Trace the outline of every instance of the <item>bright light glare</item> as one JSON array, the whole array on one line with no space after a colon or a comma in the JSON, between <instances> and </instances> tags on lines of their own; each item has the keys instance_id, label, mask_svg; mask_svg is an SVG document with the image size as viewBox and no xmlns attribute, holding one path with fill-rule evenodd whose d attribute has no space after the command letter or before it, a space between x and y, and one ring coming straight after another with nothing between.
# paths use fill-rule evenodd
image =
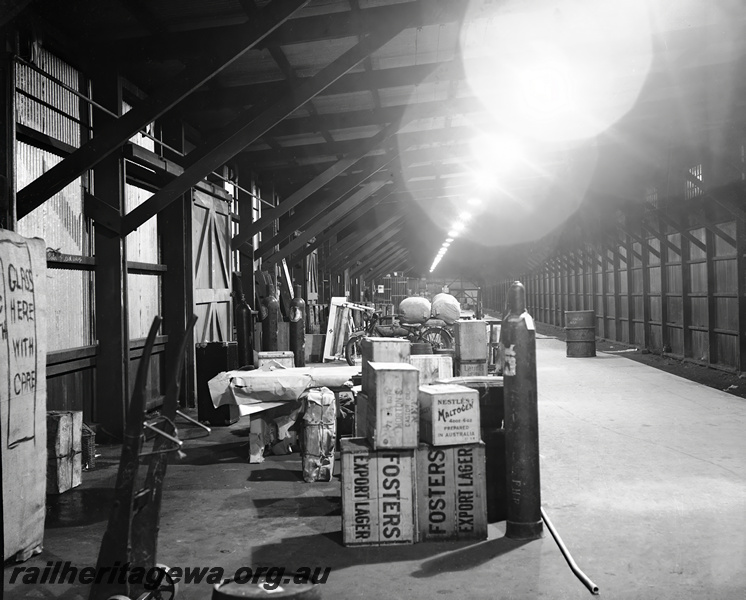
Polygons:
<instances>
[{"instance_id":1,"label":"bright light glare","mask_svg":"<svg viewBox=\"0 0 746 600\"><path fill-rule=\"evenodd\" d=\"M457 230L453 229L454 230L449 231L447 235L448 235L448 238L452 239L458 237L459 233Z\"/></svg>"},{"instance_id":2,"label":"bright light glare","mask_svg":"<svg viewBox=\"0 0 746 600\"><path fill-rule=\"evenodd\" d=\"M580 0L557 3L528 3L512 0L497 3L490 0L471 0L461 31L461 48L467 80L476 95L500 123L506 124L514 131L544 140L561 141L586 139L601 133L627 113L635 103L648 74L653 59L652 32L647 4L650 0Z\"/></svg>"},{"instance_id":3,"label":"bright light glare","mask_svg":"<svg viewBox=\"0 0 746 600\"><path fill-rule=\"evenodd\" d=\"M459 219L463 222L465 222L471 219L471 215L470 214L466 212L462 212L461 214L460 212Z\"/></svg>"},{"instance_id":4,"label":"bright light glare","mask_svg":"<svg viewBox=\"0 0 746 600\"><path fill-rule=\"evenodd\" d=\"M477 207L477 208L481 206L482 204L482 200L478 198L474 197L472 197L467 201L470 206Z\"/></svg>"},{"instance_id":5,"label":"bright light glare","mask_svg":"<svg viewBox=\"0 0 746 600\"><path fill-rule=\"evenodd\" d=\"M445 242L441 245L445 248L447 248L451 245L450 244L449 242Z\"/></svg>"},{"instance_id":6,"label":"bright light glare","mask_svg":"<svg viewBox=\"0 0 746 600\"><path fill-rule=\"evenodd\" d=\"M455 240L451 237L447 237L445 241L450 244L451 243Z\"/></svg>"},{"instance_id":7,"label":"bright light glare","mask_svg":"<svg viewBox=\"0 0 746 600\"><path fill-rule=\"evenodd\" d=\"M461 222L456 222L452 227L454 231L460 232L461 231L465 228L465 224Z\"/></svg>"}]
</instances>

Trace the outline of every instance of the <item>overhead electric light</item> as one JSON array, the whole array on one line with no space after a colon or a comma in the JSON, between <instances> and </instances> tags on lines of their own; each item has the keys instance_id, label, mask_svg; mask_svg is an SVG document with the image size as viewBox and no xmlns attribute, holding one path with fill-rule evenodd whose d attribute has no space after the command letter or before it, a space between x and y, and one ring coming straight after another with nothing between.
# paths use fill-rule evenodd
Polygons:
<instances>
[{"instance_id":1,"label":"overhead electric light","mask_svg":"<svg viewBox=\"0 0 746 600\"><path fill-rule=\"evenodd\" d=\"M458 237L459 233L456 229L449 231L448 234L449 238L452 239Z\"/></svg>"},{"instance_id":2,"label":"overhead electric light","mask_svg":"<svg viewBox=\"0 0 746 600\"><path fill-rule=\"evenodd\" d=\"M442 247L447 248L450 246L450 242L444 242L442 245Z\"/></svg>"},{"instance_id":3,"label":"overhead electric light","mask_svg":"<svg viewBox=\"0 0 746 600\"><path fill-rule=\"evenodd\" d=\"M455 240L451 237L449 237L444 240L448 243L451 243Z\"/></svg>"}]
</instances>

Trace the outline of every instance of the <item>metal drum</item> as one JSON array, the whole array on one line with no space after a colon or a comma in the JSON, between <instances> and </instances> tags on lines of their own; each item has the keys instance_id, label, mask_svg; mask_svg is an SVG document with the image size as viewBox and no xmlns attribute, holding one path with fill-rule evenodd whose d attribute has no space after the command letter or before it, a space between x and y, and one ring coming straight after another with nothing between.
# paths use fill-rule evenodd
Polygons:
<instances>
[{"instance_id":1,"label":"metal drum","mask_svg":"<svg viewBox=\"0 0 746 600\"><path fill-rule=\"evenodd\" d=\"M565 314L567 348L566 353L566 357L596 357L595 311L566 311Z\"/></svg>"}]
</instances>

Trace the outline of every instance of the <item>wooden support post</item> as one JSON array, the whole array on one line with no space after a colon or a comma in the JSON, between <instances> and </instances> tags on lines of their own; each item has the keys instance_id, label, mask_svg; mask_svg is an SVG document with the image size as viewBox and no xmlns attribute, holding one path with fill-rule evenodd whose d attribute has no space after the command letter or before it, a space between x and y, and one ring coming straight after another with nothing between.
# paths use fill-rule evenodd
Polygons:
<instances>
[{"instance_id":1,"label":"wooden support post","mask_svg":"<svg viewBox=\"0 0 746 600\"><path fill-rule=\"evenodd\" d=\"M600 333L601 337L608 339L610 336L610 332L608 324L608 274L607 270L608 260L608 251L602 246L598 249L601 260L601 300L602 330Z\"/></svg>"},{"instance_id":2,"label":"wooden support post","mask_svg":"<svg viewBox=\"0 0 746 600\"><path fill-rule=\"evenodd\" d=\"M714 256L715 250L715 234L710 228L706 228L706 241L707 249L706 253L707 287L707 311L708 339L708 364L716 364L718 360L716 337L715 331L717 310L715 293L716 285L716 280Z\"/></svg>"},{"instance_id":3,"label":"wooden support post","mask_svg":"<svg viewBox=\"0 0 746 600\"><path fill-rule=\"evenodd\" d=\"M739 372L746 372L746 261L746 223L740 220L736 221L737 257L737 278L738 304L737 308L738 312L738 329L739 333L738 340L738 367Z\"/></svg>"},{"instance_id":4,"label":"wooden support post","mask_svg":"<svg viewBox=\"0 0 746 600\"><path fill-rule=\"evenodd\" d=\"M681 270L682 288L681 292L682 300L682 319L684 350L684 357L692 358L693 352L692 353L691 310L691 276L690 272L691 248L690 238L692 238L691 234L685 236L683 230L677 230L681 232Z\"/></svg>"},{"instance_id":5,"label":"wooden support post","mask_svg":"<svg viewBox=\"0 0 746 600\"><path fill-rule=\"evenodd\" d=\"M624 244L626 249L627 263L627 307L628 329L627 333L628 337L628 343L633 344L638 343L635 336L635 321L637 317L635 302L637 294L634 290L634 256L641 258L640 254L634 251L631 236L624 234Z\"/></svg>"},{"instance_id":6,"label":"wooden support post","mask_svg":"<svg viewBox=\"0 0 746 600\"><path fill-rule=\"evenodd\" d=\"M15 69L11 54L5 52L5 37L0 29L0 97L2 101L0 105L0 155L0 228L11 230L15 230L15 157L16 129L15 106Z\"/></svg>"},{"instance_id":7,"label":"wooden support post","mask_svg":"<svg viewBox=\"0 0 746 600\"><path fill-rule=\"evenodd\" d=\"M130 398L129 373L130 366L127 287L127 258L125 238L102 227L95 227L95 289L96 335L98 346L94 418L101 426L103 437L111 439L121 439L124 433L125 413ZM110 155L97 163L94 172L94 194L121 216L124 210L124 172L121 158L116 155ZM122 87L118 74L102 74L95 79L94 96L97 102L119 115L122 110ZM101 112L98 117L99 127L104 126L115 119Z\"/></svg>"},{"instance_id":8,"label":"wooden support post","mask_svg":"<svg viewBox=\"0 0 746 600\"><path fill-rule=\"evenodd\" d=\"M168 336L168 344L166 349L164 373L176 373L176 361L180 360L178 343L183 335L194 306L193 289L191 282L192 239L191 206L190 194L186 194L159 213L157 220L161 252L161 262L169 268L161 277L161 304L163 316L163 333ZM184 362L180 395L180 404L185 407L195 407L196 395L196 369L195 344L189 344L183 357ZM183 128L180 123L170 119L160 123L162 140L169 146L177 150L182 150L184 146Z\"/></svg>"},{"instance_id":9,"label":"wooden support post","mask_svg":"<svg viewBox=\"0 0 746 600\"><path fill-rule=\"evenodd\" d=\"M644 348L649 350L651 346L650 318L651 314L650 305L650 284L649 261L650 253L655 254L659 260L662 253L656 251L650 245L644 237L644 233L642 231L640 236L641 242L641 257L642 279L643 339Z\"/></svg>"}]
</instances>

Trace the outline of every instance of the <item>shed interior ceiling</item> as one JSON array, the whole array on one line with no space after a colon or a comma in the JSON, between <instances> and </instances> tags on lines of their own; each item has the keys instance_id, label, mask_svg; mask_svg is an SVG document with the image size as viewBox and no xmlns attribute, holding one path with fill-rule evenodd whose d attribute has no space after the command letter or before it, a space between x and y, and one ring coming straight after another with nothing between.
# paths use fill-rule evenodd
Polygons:
<instances>
[{"instance_id":1,"label":"shed interior ceiling","mask_svg":"<svg viewBox=\"0 0 746 600\"><path fill-rule=\"evenodd\" d=\"M581 214L590 207L610 221L618 208L641 200L645 182L665 171L668 152L716 148L724 126L743 125L743 70L746 53L746 12L739 0L669 2L658 0L548 2L423 0L416 21L230 160L240 172L253 172L283 199L391 124L400 124L399 134L370 151L345 177L364 171L384 154L397 157L369 182L386 178L386 203L345 231L359 234L371 231L384 216L399 213L404 217L403 233L390 241L405 248L411 273L425 275L452 222L475 194L483 201L466 232L452 245L440 268L464 276L520 269L563 236L584 236L600 223ZM211 62L226 42L267 8L265 0L154 0L40 0L31 3L23 18L43 25L43 43L80 68L115 67L146 95L152 93L197 66ZM172 110L192 127L195 146L222 131L242 110L260 111L319 73L377 27L394 27L413 0L312 0L254 48L240 56ZM521 150L499 148L493 138L520 138ZM587 128L588 135L575 137L575 126ZM489 49L472 57L476 44Z\"/></svg>"}]
</instances>

